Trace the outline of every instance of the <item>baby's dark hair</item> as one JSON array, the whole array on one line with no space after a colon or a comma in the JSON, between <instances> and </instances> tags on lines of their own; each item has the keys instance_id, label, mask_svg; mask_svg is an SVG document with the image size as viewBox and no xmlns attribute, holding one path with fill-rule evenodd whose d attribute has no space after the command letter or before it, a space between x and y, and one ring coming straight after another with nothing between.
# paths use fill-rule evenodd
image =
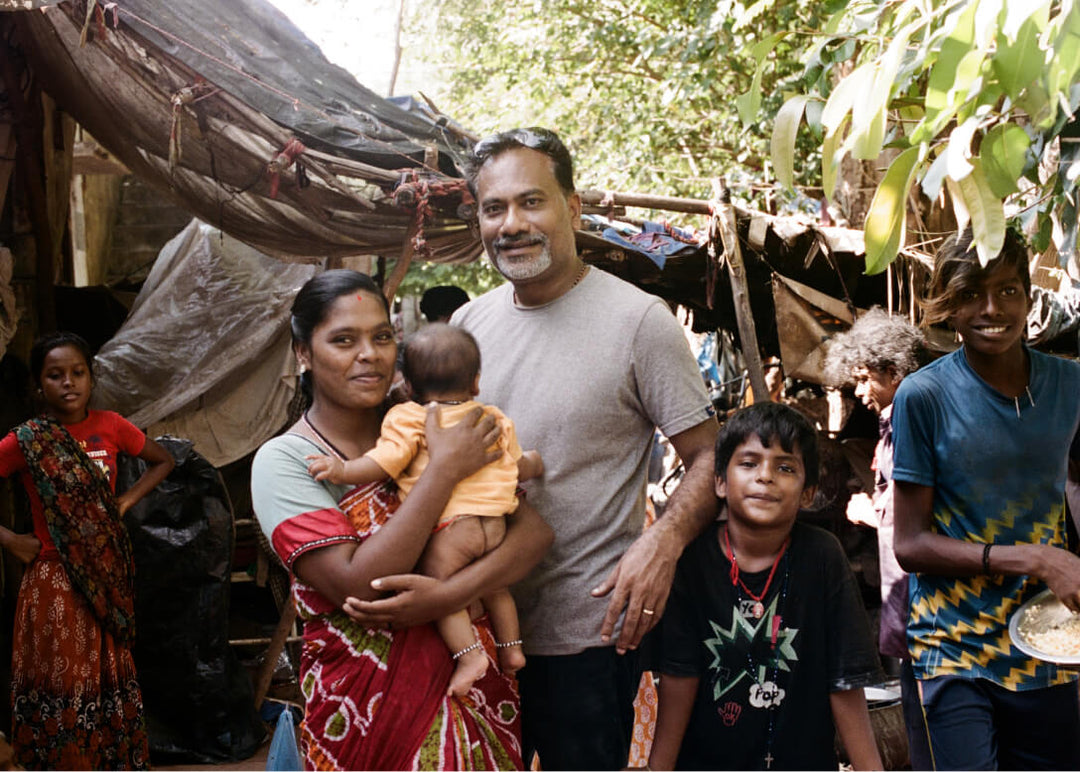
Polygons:
<instances>
[{"instance_id":1,"label":"baby's dark hair","mask_svg":"<svg viewBox=\"0 0 1080 772\"><path fill-rule=\"evenodd\" d=\"M84 356L89 374L93 378L93 355L89 344L84 338L73 332L59 331L45 334L37 338L32 346L30 354L30 364L31 372L35 384L39 383L44 367L45 360L49 353L55 349L66 346L70 346L77 349Z\"/></svg>"},{"instance_id":2,"label":"baby's dark hair","mask_svg":"<svg viewBox=\"0 0 1080 772\"><path fill-rule=\"evenodd\" d=\"M818 441L816 430L806 417L794 409L778 402L760 402L740 410L726 421L718 433L715 445L715 476L725 480L728 465L737 448L755 434L764 446L769 446L777 439L785 452L793 453L797 447L802 457L805 473L805 487L817 485L819 476Z\"/></svg>"},{"instance_id":3,"label":"baby's dark hair","mask_svg":"<svg viewBox=\"0 0 1080 772\"><path fill-rule=\"evenodd\" d=\"M432 394L470 390L480 369L480 353L478 345L472 335L463 329L443 323L433 323L422 328L408 338L404 345L402 373L412 388L414 398L423 403Z\"/></svg>"},{"instance_id":4,"label":"baby's dark hair","mask_svg":"<svg viewBox=\"0 0 1080 772\"><path fill-rule=\"evenodd\" d=\"M1006 229L1005 239L1001 250L984 268L980 262L974 243L973 233L969 225L963 232L955 234L946 239L937 252L927 298L922 304L924 312L923 324L929 325L946 321L960 305L963 292L976 286L1002 265L1015 267L1026 294L1030 296L1031 284L1027 249L1021 236L1010 228Z\"/></svg>"}]
</instances>

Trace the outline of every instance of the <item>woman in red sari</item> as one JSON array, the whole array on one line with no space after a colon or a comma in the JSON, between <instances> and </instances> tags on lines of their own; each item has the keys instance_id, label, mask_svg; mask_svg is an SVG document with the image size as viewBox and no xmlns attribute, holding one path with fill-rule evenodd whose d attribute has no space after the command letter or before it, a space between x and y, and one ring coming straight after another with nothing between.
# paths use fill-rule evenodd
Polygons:
<instances>
[{"instance_id":1,"label":"woman in red sari","mask_svg":"<svg viewBox=\"0 0 1080 772\"><path fill-rule=\"evenodd\" d=\"M292 339L312 404L298 423L260 448L252 467L252 493L255 512L276 553L294 575L293 596L305 625L300 684L306 702L300 742L308 769L521 769L519 705L514 682L499 672L487 619L474 620L479 640L485 643L493 664L464 700L446 696L453 661L430 621L474 604L482 594L520 579L540 558L551 541L550 530L524 500L510 521L503 545L443 582L415 575L405 579L415 626L399 629L369 627L353 620L341 609L346 597L378 598L380 579L412 572L454 485L493 458L488 451L498 433L491 419L479 416L442 430L433 408L426 427L432 461L405 503L400 503L392 480L351 489L313 480L307 473L307 455L329 452L345 459L358 457L376 444L396 361L396 348L386 300L369 276L350 271L327 271L304 284L292 308Z\"/></svg>"}]
</instances>

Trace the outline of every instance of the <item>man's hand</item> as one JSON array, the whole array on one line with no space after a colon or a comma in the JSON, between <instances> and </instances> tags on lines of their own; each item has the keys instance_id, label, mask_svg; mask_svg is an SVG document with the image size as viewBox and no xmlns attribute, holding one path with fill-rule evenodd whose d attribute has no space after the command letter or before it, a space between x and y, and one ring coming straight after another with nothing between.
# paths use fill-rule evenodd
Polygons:
<instances>
[{"instance_id":1,"label":"man's hand","mask_svg":"<svg viewBox=\"0 0 1080 772\"><path fill-rule=\"evenodd\" d=\"M399 574L372 580L371 587L376 590L393 594L373 601L366 601L351 597L346 598L342 608L354 620L370 627L383 627L404 628L430 622L457 611L453 606L454 600L447 597L443 581L417 574Z\"/></svg>"},{"instance_id":2,"label":"man's hand","mask_svg":"<svg viewBox=\"0 0 1080 772\"><path fill-rule=\"evenodd\" d=\"M608 643L619 617L625 608L626 613L622 628L616 643L617 652L622 654L637 647L643 637L659 620L663 613L670 590L681 549L675 535L662 526L662 518L646 531L631 545L607 580L591 592L595 598L612 593L601 631L601 642Z\"/></svg>"},{"instance_id":3,"label":"man's hand","mask_svg":"<svg viewBox=\"0 0 1080 772\"><path fill-rule=\"evenodd\" d=\"M336 457L328 455L310 455L305 458L309 461L307 472L317 481L327 480L333 484L344 484L344 464L342 460Z\"/></svg>"}]
</instances>

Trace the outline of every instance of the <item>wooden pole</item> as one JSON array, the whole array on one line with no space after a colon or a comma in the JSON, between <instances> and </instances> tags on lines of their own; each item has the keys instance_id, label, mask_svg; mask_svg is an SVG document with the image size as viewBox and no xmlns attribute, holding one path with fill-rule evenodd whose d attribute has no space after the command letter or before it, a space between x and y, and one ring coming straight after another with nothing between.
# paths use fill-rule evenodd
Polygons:
<instances>
[{"instance_id":1,"label":"wooden pole","mask_svg":"<svg viewBox=\"0 0 1080 772\"><path fill-rule=\"evenodd\" d=\"M624 207L628 206L703 215L711 215L711 210L708 201L693 199L631 193L615 193L592 190L578 191L583 204L594 206L601 204Z\"/></svg>"},{"instance_id":2,"label":"wooden pole","mask_svg":"<svg viewBox=\"0 0 1080 772\"><path fill-rule=\"evenodd\" d=\"M750 303L745 270L738 238L737 225L729 191L723 179L713 179L714 194L716 198L714 215L717 219L732 290L737 325L755 402L772 401L766 386L754 319Z\"/></svg>"},{"instance_id":3,"label":"wooden pole","mask_svg":"<svg viewBox=\"0 0 1080 772\"><path fill-rule=\"evenodd\" d=\"M55 291L55 256L40 147L42 127L31 108L25 101L18 74L14 68L15 56L5 48L0 54L0 72L13 114L17 145L16 160L17 168L26 187L35 244L35 266L37 317L37 333L56 330ZM37 93L32 87L31 93Z\"/></svg>"},{"instance_id":4,"label":"wooden pole","mask_svg":"<svg viewBox=\"0 0 1080 772\"><path fill-rule=\"evenodd\" d=\"M297 609L292 597L288 596L285 601L285 606L269 645L264 655L264 659L259 667L254 692L254 704L257 711L260 707L269 690L279 657L284 648L297 616Z\"/></svg>"},{"instance_id":5,"label":"wooden pole","mask_svg":"<svg viewBox=\"0 0 1080 772\"><path fill-rule=\"evenodd\" d=\"M418 221L409 228L400 258L396 262L392 271L384 286L383 291L388 303L392 304L395 296L409 269L415 253L415 238L419 232L420 225Z\"/></svg>"}]
</instances>

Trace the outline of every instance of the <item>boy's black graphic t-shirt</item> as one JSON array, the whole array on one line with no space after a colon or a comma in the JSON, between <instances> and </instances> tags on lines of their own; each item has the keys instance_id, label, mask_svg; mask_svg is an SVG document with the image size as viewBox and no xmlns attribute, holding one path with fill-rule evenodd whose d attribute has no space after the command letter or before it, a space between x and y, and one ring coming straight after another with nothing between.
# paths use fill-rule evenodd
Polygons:
<instances>
[{"instance_id":1,"label":"boy's black graphic t-shirt","mask_svg":"<svg viewBox=\"0 0 1080 772\"><path fill-rule=\"evenodd\" d=\"M789 549L779 563L760 606L745 590L732 586L731 565L721 545L722 524L714 524L687 548L679 564L661 630L660 674L700 677L696 699L677 762L677 769L838 769L829 693L882 683L884 678L856 581L838 539L822 529L797 522L793 527ZM751 594L758 595L765 588L770 570L739 575Z\"/></svg>"}]
</instances>

